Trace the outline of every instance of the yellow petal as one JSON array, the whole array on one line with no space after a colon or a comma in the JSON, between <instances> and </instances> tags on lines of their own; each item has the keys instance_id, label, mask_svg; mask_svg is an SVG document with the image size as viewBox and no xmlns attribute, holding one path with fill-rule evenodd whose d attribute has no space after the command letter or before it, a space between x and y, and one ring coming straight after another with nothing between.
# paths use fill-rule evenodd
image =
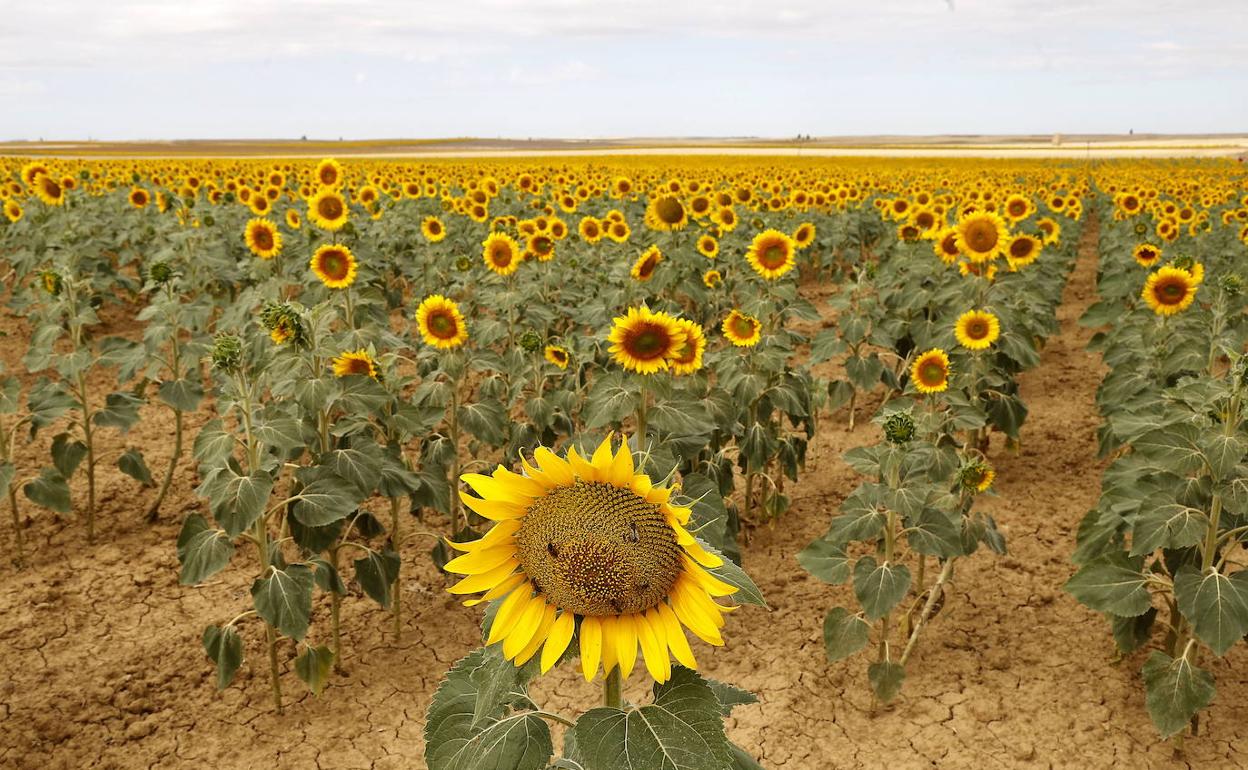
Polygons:
<instances>
[{"instance_id":1,"label":"yellow petal","mask_svg":"<svg viewBox=\"0 0 1248 770\"><path fill-rule=\"evenodd\" d=\"M532 585L527 585L508 596L501 604L492 622L486 644L493 644L505 637L518 619L532 593Z\"/></svg>"},{"instance_id":2,"label":"yellow petal","mask_svg":"<svg viewBox=\"0 0 1248 770\"><path fill-rule=\"evenodd\" d=\"M644 614L637 614L632 616L646 667L651 676L659 683L665 682L670 678L671 664L667 652L666 644L661 642L650 622Z\"/></svg>"},{"instance_id":3,"label":"yellow petal","mask_svg":"<svg viewBox=\"0 0 1248 770\"><path fill-rule=\"evenodd\" d=\"M622 677L627 679L634 667L637 655L637 633L633 615L619 615L615 625L616 653Z\"/></svg>"},{"instance_id":4,"label":"yellow petal","mask_svg":"<svg viewBox=\"0 0 1248 770\"><path fill-rule=\"evenodd\" d=\"M567 649L575 630L575 619L573 613L565 611L554 621L542 651L541 664L541 672L545 673L550 670Z\"/></svg>"},{"instance_id":5,"label":"yellow petal","mask_svg":"<svg viewBox=\"0 0 1248 770\"><path fill-rule=\"evenodd\" d=\"M522 518L525 514L526 508L520 504L506 500L478 498L461 491L459 491L460 499L469 509L490 520L499 521Z\"/></svg>"},{"instance_id":6,"label":"yellow petal","mask_svg":"<svg viewBox=\"0 0 1248 770\"><path fill-rule=\"evenodd\" d=\"M500 480L480 474L468 473L460 476L462 481L466 483L483 498L493 501L506 502L524 506L531 502L532 496L523 494L521 490Z\"/></svg>"},{"instance_id":7,"label":"yellow petal","mask_svg":"<svg viewBox=\"0 0 1248 770\"><path fill-rule=\"evenodd\" d=\"M638 495L643 498L647 497L653 488L653 483L647 474L638 474L634 476L632 483L632 490Z\"/></svg>"},{"instance_id":8,"label":"yellow petal","mask_svg":"<svg viewBox=\"0 0 1248 770\"><path fill-rule=\"evenodd\" d=\"M503 649L504 657L510 660L515 658L528 644L539 629L547 605L544 596L538 594L530 598L513 627L503 640Z\"/></svg>"},{"instance_id":9,"label":"yellow petal","mask_svg":"<svg viewBox=\"0 0 1248 770\"><path fill-rule=\"evenodd\" d=\"M723 641L716 624L699 609L695 604L691 604L685 596L673 592L668 596L671 606L681 623L702 640L716 646L723 646Z\"/></svg>"},{"instance_id":10,"label":"yellow petal","mask_svg":"<svg viewBox=\"0 0 1248 770\"><path fill-rule=\"evenodd\" d=\"M695 580L699 586L710 595L716 597L729 596L739 591L737 587L722 581L706 570L689 563L685 569L685 574Z\"/></svg>"},{"instance_id":11,"label":"yellow petal","mask_svg":"<svg viewBox=\"0 0 1248 770\"><path fill-rule=\"evenodd\" d=\"M597 672L602 657L603 645L602 627L598 617L586 616L581 621L579 642L582 671L587 682L592 680Z\"/></svg>"},{"instance_id":12,"label":"yellow petal","mask_svg":"<svg viewBox=\"0 0 1248 770\"><path fill-rule=\"evenodd\" d=\"M551 480L555 485L564 486L572 484L574 477L572 469L568 462L559 457L552 451L544 447L538 447L534 453L534 457L541 469Z\"/></svg>"},{"instance_id":13,"label":"yellow petal","mask_svg":"<svg viewBox=\"0 0 1248 770\"><path fill-rule=\"evenodd\" d=\"M692 513L691 508L669 504L664 506L665 513L670 513L674 518L677 523L683 526L688 524Z\"/></svg>"},{"instance_id":14,"label":"yellow petal","mask_svg":"<svg viewBox=\"0 0 1248 770\"><path fill-rule=\"evenodd\" d=\"M456 550L463 552L471 552L495 546L511 540L511 536L519 529L522 523L520 519L510 519L505 521L500 521L489 529L484 536L478 539L459 543L446 540L447 544Z\"/></svg>"},{"instance_id":15,"label":"yellow petal","mask_svg":"<svg viewBox=\"0 0 1248 770\"><path fill-rule=\"evenodd\" d=\"M655 608L658 618L663 625L666 633L666 642L676 660L686 667L695 670L697 667L695 658L679 620L673 610L665 603L661 603Z\"/></svg>"},{"instance_id":16,"label":"yellow petal","mask_svg":"<svg viewBox=\"0 0 1248 770\"><path fill-rule=\"evenodd\" d=\"M592 456L591 461L593 465L600 473L604 470L610 468L613 460L611 448L613 433L609 433L596 449Z\"/></svg>"},{"instance_id":17,"label":"yellow petal","mask_svg":"<svg viewBox=\"0 0 1248 770\"><path fill-rule=\"evenodd\" d=\"M509 557L506 561L494 568L484 573L469 575L446 590L453 594L467 594L488 591L506 580L520 563L513 557Z\"/></svg>"},{"instance_id":18,"label":"yellow petal","mask_svg":"<svg viewBox=\"0 0 1248 770\"><path fill-rule=\"evenodd\" d=\"M631 450L628 445L627 441L623 441L610 466L608 482L618 487L629 488L635 473L634 459Z\"/></svg>"},{"instance_id":19,"label":"yellow petal","mask_svg":"<svg viewBox=\"0 0 1248 770\"><path fill-rule=\"evenodd\" d=\"M699 564L709 569L716 568L723 565L723 560L716 555L709 552L690 535L689 542L680 544L690 557ZM685 531L679 527L678 536L679 541L679 531Z\"/></svg>"},{"instance_id":20,"label":"yellow petal","mask_svg":"<svg viewBox=\"0 0 1248 770\"><path fill-rule=\"evenodd\" d=\"M521 666L528 662L537 652L546 640L556 620L557 609L552 605L547 604L542 615L538 630L530 641L514 659L515 665Z\"/></svg>"},{"instance_id":21,"label":"yellow petal","mask_svg":"<svg viewBox=\"0 0 1248 770\"><path fill-rule=\"evenodd\" d=\"M568 452L567 458L576 477L586 481L595 481L599 480L597 472L593 465L580 456L575 447L571 447Z\"/></svg>"},{"instance_id":22,"label":"yellow petal","mask_svg":"<svg viewBox=\"0 0 1248 770\"><path fill-rule=\"evenodd\" d=\"M672 494L672 489L667 487L652 487L650 491L645 495L645 499L649 502L662 505L668 502Z\"/></svg>"},{"instance_id":23,"label":"yellow petal","mask_svg":"<svg viewBox=\"0 0 1248 770\"><path fill-rule=\"evenodd\" d=\"M527 577L522 571L514 574L502 583L490 590L480 597L464 601L464 606L470 607L482 603L494 600L506 595L527 581Z\"/></svg>"},{"instance_id":24,"label":"yellow petal","mask_svg":"<svg viewBox=\"0 0 1248 770\"><path fill-rule=\"evenodd\" d=\"M500 464L493 473L493 479L504 484L512 490L530 498L540 497L549 490L537 480L512 472Z\"/></svg>"},{"instance_id":25,"label":"yellow petal","mask_svg":"<svg viewBox=\"0 0 1248 770\"><path fill-rule=\"evenodd\" d=\"M515 545L505 545L470 552L449 561L444 567L446 571L458 574L481 574L493 569L515 555Z\"/></svg>"},{"instance_id":26,"label":"yellow petal","mask_svg":"<svg viewBox=\"0 0 1248 770\"><path fill-rule=\"evenodd\" d=\"M600 616L601 629L602 667L605 674L609 674L618 664L616 627L617 623L616 616Z\"/></svg>"}]
</instances>

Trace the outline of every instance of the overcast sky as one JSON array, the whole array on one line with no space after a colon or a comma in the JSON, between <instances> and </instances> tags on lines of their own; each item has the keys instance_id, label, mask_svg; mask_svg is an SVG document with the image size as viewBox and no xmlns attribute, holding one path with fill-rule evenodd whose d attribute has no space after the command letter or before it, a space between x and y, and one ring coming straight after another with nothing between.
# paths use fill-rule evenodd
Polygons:
<instances>
[{"instance_id":1,"label":"overcast sky","mask_svg":"<svg viewBox=\"0 0 1248 770\"><path fill-rule=\"evenodd\" d=\"M0 0L0 139L300 137L324 138L447 137L792 136L891 133L1248 132L1248 0L593 0L35 0Z\"/></svg>"}]
</instances>

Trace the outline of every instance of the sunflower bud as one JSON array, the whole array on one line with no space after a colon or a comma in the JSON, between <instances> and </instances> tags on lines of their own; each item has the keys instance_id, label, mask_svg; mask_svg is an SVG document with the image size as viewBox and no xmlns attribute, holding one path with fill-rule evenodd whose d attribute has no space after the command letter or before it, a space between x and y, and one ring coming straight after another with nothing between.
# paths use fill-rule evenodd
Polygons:
<instances>
[{"instance_id":1,"label":"sunflower bud","mask_svg":"<svg viewBox=\"0 0 1248 770\"><path fill-rule=\"evenodd\" d=\"M966 490L974 492L984 492L990 487L995 477L995 473L987 463L980 461L974 461L962 467L959 474L960 485Z\"/></svg>"},{"instance_id":2,"label":"sunflower bud","mask_svg":"<svg viewBox=\"0 0 1248 770\"><path fill-rule=\"evenodd\" d=\"M160 285L168 283L173 277L173 270L167 262L161 261L157 261L149 266L148 271L148 278L154 283Z\"/></svg>"},{"instance_id":3,"label":"sunflower bud","mask_svg":"<svg viewBox=\"0 0 1248 770\"><path fill-rule=\"evenodd\" d=\"M472 266L472 260L466 256L459 256L455 262L455 267L458 272L466 272L470 270Z\"/></svg>"},{"instance_id":4,"label":"sunflower bud","mask_svg":"<svg viewBox=\"0 0 1248 770\"><path fill-rule=\"evenodd\" d=\"M1222 277L1221 282L1221 288L1228 296L1233 297L1238 296L1243 292L1244 284L1243 278L1239 275L1235 273L1229 273Z\"/></svg>"},{"instance_id":5,"label":"sunflower bud","mask_svg":"<svg viewBox=\"0 0 1248 770\"><path fill-rule=\"evenodd\" d=\"M883 423L883 428L886 439L891 443L898 445L906 444L914 438L916 426L912 415L908 412L896 412L888 416Z\"/></svg>"},{"instance_id":6,"label":"sunflower bud","mask_svg":"<svg viewBox=\"0 0 1248 770\"><path fill-rule=\"evenodd\" d=\"M232 191L228 191L223 195L223 200L227 203L233 203L236 199L236 194Z\"/></svg>"},{"instance_id":7,"label":"sunflower bud","mask_svg":"<svg viewBox=\"0 0 1248 770\"><path fill-rule=\"evenodd\" d=\"M56 272L52 270L46 270L41 273L41 280L43 287L47 293L53 296L59 296L63 287L62 277Z\"/></svg>"},{"instance_id":8,"label":"sunflower bud","mask_svg":"<svg viewBox=\"0 0 1248 770\"><path fill-rule=\"evenodd\" d=\"M215 218L211 215L205 215L202 220L204 225L210 227L215 224Z\"/></svg>"},{"instance_id":9,"label":"sunflower bud","mask_svg":"<svg viewBox=\"0 0 1248 770\"><path fill-rule=\"evenodd\" d=\"M520 337L518 341L521 348L530 353L534 353L542 347L543 343L542 336L534 330L530 329L525 331Z\"/></svg>"},{"instance_id":10,"label":"sunflower bud","mask_svg":"<svg viewBox=\"0 0 1248 770\"><path fill-rule=\"evenodd\" d=\"M274 343L280 345L288 342L297 347L303 347L307 345L308 341L307 329L299 312L290 303L281 303L271 302L266 304L261 313L261 321Z\"/></svg>"},{"instance_id":11,"label":"sunflower bud","mask_svg":"<svg viewBox=\"0 0 1248 770\"><path fill-rule=\"evenodd\" d=\"M1147 233L1148 229L1147 225L1143 222L1137 222L1134 226L1134 233L1138 236L1143 236Z\"/></svg>"},{"instance_id":12,"label":"sunflower bud","mask_svg":"<svg viewBox=\"0 0 1248 770\"><path fill-rule=\"evenodd\" d=\"M215 335L211 356L214 368L227 373L237 372L242 366L242 340L237 335L223 332Z\"/></svg>"},{"instance_id":13,"label":"sunflower bud","mask_svg":"<svg viewBox=\"0 0 1248 770\"><path fill-rule=\"evenodd\" d=\"M1196 261L1190 256L1182 256L1175 259L1172 266L1191 272Z\"/></svg>"}]
</instances>

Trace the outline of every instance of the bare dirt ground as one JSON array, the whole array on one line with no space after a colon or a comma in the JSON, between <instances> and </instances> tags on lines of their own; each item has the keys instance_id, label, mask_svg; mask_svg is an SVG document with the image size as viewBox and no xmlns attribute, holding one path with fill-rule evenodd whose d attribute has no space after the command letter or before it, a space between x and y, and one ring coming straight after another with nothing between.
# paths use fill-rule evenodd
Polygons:
<instances>
[{"instance_id":1,"label":"bare dirt ground","mask_svg":"<svg viewBox=\"0 0 1248 770\"><path fill-rule=\"evenodd\" d=\"M769 768L1147 768L1248 766L1248 661L1241 650L1211 664L1220 692L1182 758L1157 738L1146 714L1138 672L1144 653L1118 661L1104 621L1063 593L1077 521L1097 499L1101 466L1095 459L1095 390L1101 375L1100 361L1083 350L1089 334L1074 322L1094 297L1095 235L1090 232L1060 311L1062 333L1048 342L1040 367L1023 377L1023 394L1031 412L1018 456L993 445L999 496L985 502L1008 536L1011 554L999 560L979 553L960 568L945 608L924 634L900 699L888 708L872 704L862 658L829 665L824 654L820 625L827 608L848 603L849 588L827 586L802 571L793 555L822 530L857 480L840 458L844 450L873 440L870 423L847 433L843 411L824 420L804 480L791 490L794 507L776 526L757 529L744 549L745 564L767 596L772 610L747 607L730 616L724 649L696 648L704 673L757 692L760 703L736 709L728 725L730 736ZM443 671L479 643L479 612L458 605L416 544L404 553L406 620L401 643L391 638L389 615L367 600L348 600L343 615L346 675L337 676L317 699L294 676L292 649L284 648L282 664L289 705L282 716L272 711L257 621L242 621L248 656L234 685L219 695L198 638L206 624L223 622L249 607L250 566L246 557L202 587L179 587L174 544L182 515L198 508L193 468L180 471L159 524L142 523L150 490L140 494L111 464L125 446L143 446L152 469L164 468L173 432L166 413L153 408L129 435L118 439L110 431L100 470L101 545L88 546L81 522L63 521L22 501L31 558L25 571L13 566L7 517L0 533L6 548L0 575L0 768L48 770L76 768L410 768L423 766L423 714ZM599 692L568 669L544 678L535 689L538 702L570 715L597 703ZM43 463L53 430L21 450L19 468ZM15 369L25 345L0 345L0 358ZM328 603L319 603L313 634L328 635ZM30 331L12 318L2 326L16 343ZM646 685L636 673L625 694L640 700ZM116 313L109 316L114 333L135 329Z\"/></svg>"}]
</instances>

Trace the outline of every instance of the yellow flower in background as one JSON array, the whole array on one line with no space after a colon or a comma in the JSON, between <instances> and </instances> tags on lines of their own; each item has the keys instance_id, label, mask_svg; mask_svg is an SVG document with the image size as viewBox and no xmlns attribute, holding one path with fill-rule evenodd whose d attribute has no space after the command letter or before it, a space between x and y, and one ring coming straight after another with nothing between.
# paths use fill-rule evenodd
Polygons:
<instances>
[{"instance_id":1,"label":"yellow flower in background","mask_svg":"<svg viewBox=\"0 0 1248 770\"><path fill-rule=\"evenodd\" d=\"M244 239L247 246L255 256L266 260L271 259L280 253L282 248L282 238L275 225L267 219L256 218L250 220L245 227Z\"/></svg>"},{"instance_id":2,"label":"yellow flower in background","mask_svg":"<svg viewBox=\"0 0 1248 770\"><path fill-rule=\"evenodd\" d=\"M675 318L664 312L654 312L644 306L629 308L626 315L615 318L608 339L611 344L609 350L616 362L628 370L641 374L651 374L667 369L685 341L685 333Z\"/></svg>"},{"instance_id":3,"label":"yellow flower in background","mask_svg":"<svg viewBox=\"0 0 1248 770\"><path fill-rule=\"evenodd\" d=\"M491 475L465 474L462 478L479 496L460 494L466 506L496 524L481 539L451 546L465 553L447 564L447 571L466 576L448 590L455 595L484 593L467 604L500 599L486 644L501 644L504 657L519 666L540 654L541 671L549 671L577 637L581 670L587 681L618 668L625 679L635 667L639 645L645 667L657 683L669 679L673 660L691 669L697 666L684 629L712 645L723 645L721 630L728 609L714 599L731 596L737 590L708 571L722 565L722 559L703 548L687 529L692 511L671 503L672 490L635 471L633 456L626 442L613 452L609 435L588 460L570 448L565 459L540 446L519 475L500 466Z\"/></svg>"},{"instance_id":4,"label":"yellow flower in background","mask_svg":"<svg viewBox=\"0 0 1248 770\"><path fill-rule=\"evenodd\" d=\"M751 347L757 344L761 338L761 323L757 318L743 313L735 308L722 323L721 329L733 345L739 347Z\"/></svg>"},{"instance_id":5,"label":"yellow flower in background","mask_svg":"<svg viewBox=\"0 0 1248 770\"><path fill-rule=\"evenodd\" d=\"M446 236L446 229L444 224L440 218L431 215L424 218L421 225L422 236L431 243L437 243L442 241Z\"/></svg>"},{"instance_id":6,"label":"yellow flower in background","mask_svg":"<svg viewBox=\"0 0 1248 770\"><path fill-rule=\"evenodd\" d=\"M675 375L686 375L691 374L701 369L703 364L703 355L707 346L707 340L702 327L695 322L685 319L677 319L676 323L685 334L685 341L677 350L671 359L671 369Z\"/></svg>"},{"instance_id":7,"label":"yellow flower in background","mask_svg":"<svg viewBox=\"0 0 1248 770\"><path fill-rule=\"evenodd\" d=\"M983 350L989 348L1000 336L1000 326L999 321L995 315L984 311L968 311L960 316L957 320L955 328L955 335L959 344L970 350Z\"/></svg>"},{"instance_id":8,"label":"yellow flower in background","mask_svg":"<svg viewBox=\"0 0 1248 770\"><path fill-rule=\"evenodd\" d=\"M508 276L514 274L518 269L522 260L522 256L520 248L516 241L506 234L496 232L490 234L483 243L482 259L490 270L501 276Z\"/></svg>"},{"instance_id":9,"label":"yellow flower in background","mask_svg":"<svg viewBox=\"0 0 1248 770\"><path fill-rule=\"evenodd\" d=\"M703 275L703 284L708 288L715 288L722 284L722 276L719 270L712 269L706 271Z\"/></svg>"},{"instance_id":10,"label":"yellow flower in background","mask_svg":"<svg viewBox=\"0 0 1248 770\"><path fill-rule=\"evenodd\" d=\"M428 344L438 349L451 349L461 345L469 338L463 315L455 302L441 295L431 295L422 301L416 310L416 321L423 340Z\"/></svg>"},{"instance_id":11,"label":"yellow flower in background","mask_svg":"<svg viewBox=\"0 0 1248 770\"><path fill-rule=\"evenodd\" d=\"M652 278L657 267L663 261L663 255L657 246L651 246L638 257L630 271L630 276L640 282L645 282Z\"/></svg>"},{"instance_id":12,"label":"yellow flower in background","mask_svg":"<svg viewBox=\"0 0 1248 770\"><path fill-rule=\"evenodd\" d=\"M1162 250L1158 247L1147 243L1143 243L1136 246L1133 252L1133 257L1140 266L1148 268L1156 264L1162 258Z\"/></svg>"},{"instance_id":13,"label":"yellow flower in background","mask_svg":"<svg viewBox=\"0 0 1248 770\"><path fill-rule=\"evenodd\" d=\"M357 265L354 255L347 246L339 244L327 244L318 248L311 259L310 265L312 270L325 286L332 289L340 289L350 287L355 280L357 273Z\"/></svg>"},{"instance_id":14,"label":"yellow flower in background","mask_svg":"<svg viewBox=\"0 0 1248 770\"><path fill-rule=\"evenodd\" d=\"M1174 315L1186 309L1193 303L1197 287L1199 283L1189 271L1176 267L1166 266L1150 274L1142 291L1142 297L1155 314L1166 316Z\"/></svg>"},{"instance_id":15,"label":"yellow flower in background","mask_svg":"<svg viewBox=\"0 0 1248 770\"><path fill-rule=\"evenodd\" d=\"M558 345L546 345L544 351L544 357L546 361L556 366L562 370L566 370L570 361L570 352L565 348Z\"/></svg>"},{"instance_id":16,"label":"yellow flower in background","mask_svg":"<svg viewBox=\"0 0 1248 770\"><path fill-rule=\"evenodd\" d=\"M917 391L923 394L931 394L943 392L947 389L950 372L949 360L947 354L943 350L936 348L927 351L918 357L912 364L910 370L911 379Z\"/></svg>"},{"instance_id":17,"label":"yellow flower in background","mask_svg":"<svg viewBox=\"0 0 1248 770\"><path fill-rule=\"evenodd\" d=\"M792 238L782 232L769 228L755 236L746 254L747 261L759 275L768 280L774 280L780 278L794 267L796 246Z\"/></svg>"},{"instance_id":18,"label":"yellow flower in background","mask_svg":"<svg viewBox=\"0 0 1248 770\"><path fill-rule=\"evenodd\" d=\"M973 262L984 262L994 258L1000 254L1008 237L1008 231L1004 221L996 214L980 211L963 217L956 226L958 247L961 253Z\"/></svg>"},{"instance_id":19,"label":"yellow flower in background","mask_svg":"<svg viewBox=\"0 0 1248 770\"><path fill-rule=\"evenodd\" d=\"M376 378L377 372L374 360L366 349L360 349L353 352L344 352L333 359L333 371L335 376L340 378L351 375L358 375Z\"/></svg>"},{"instance_id":20,"label":"yellow flower in background","mask_svg":"<svg viewBox=\"0 0 1248 770\"><path fill-rule=\"evenodd\" d=\"M308 217L316 226L329 231L336 231L340 229L347 223L349 216L349 211L346 201L337 190L327 187L316 193L308 202Z\"/></svg>"}]
</instances>

